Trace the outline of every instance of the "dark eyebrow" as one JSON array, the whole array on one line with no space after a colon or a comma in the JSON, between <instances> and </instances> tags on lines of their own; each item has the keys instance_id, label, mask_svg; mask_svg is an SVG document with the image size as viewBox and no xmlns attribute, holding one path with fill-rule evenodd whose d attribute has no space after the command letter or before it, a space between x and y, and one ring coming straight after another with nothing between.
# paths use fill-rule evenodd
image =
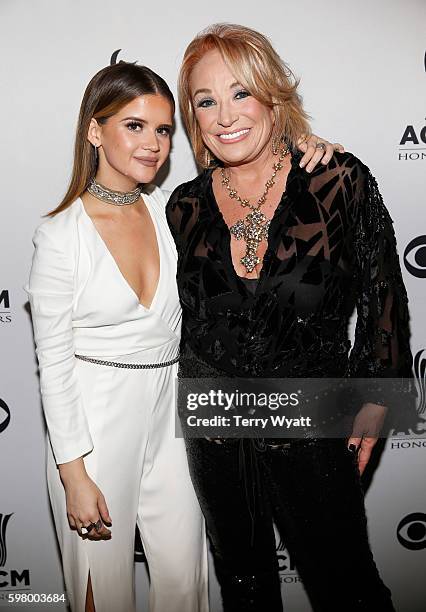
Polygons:
<instances>
[{"instance_id":1,"label":"dark eyebrow","mask_svg":"<svg viewBox=\"0 0 426 612\"><path fill-rule=\"evenodd\" d=\"M143 124L147 124L149 122L145 120L135 116L131 116L129 117L123 118L120 122L128 121L129 120L136 121ZM173 128L173 124L166 123L162 123L161 125L160 123L160 127L168 127Z\"/></svg>"},{"instance_id":2,"label":"dark eyebrow","mask_svg":"<svg viewBox=\"0 0 426 612\"><path fill-rule=\"evenodd\" d=\"M121 122L131 120L136 121L147 124L147 121L138 117L134 116L130 116L122 119Z\"/></svg>"},{"instance_id":3,"label":"dark eyebrow","mask_svg":"<svg viewBox=\"0 0 426 612\"><path fill-rule=\"evenodd\" d=\"M194 97L199 93L212 93L210 89L204 88L203 89L199 89L194 92L193 97ZM242 86L242 84L238 82L235 82L230 85L230 89L232 89L238 86Z\"/></svg>"}]
</instances>

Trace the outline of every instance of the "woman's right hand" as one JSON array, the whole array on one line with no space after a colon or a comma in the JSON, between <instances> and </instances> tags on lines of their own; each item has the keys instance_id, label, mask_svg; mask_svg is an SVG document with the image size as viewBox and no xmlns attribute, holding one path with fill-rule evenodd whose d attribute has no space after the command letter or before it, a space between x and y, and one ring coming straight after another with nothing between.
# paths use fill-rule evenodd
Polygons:
<instances>
[{"instance_id":1,"label":"woman's right hand","mask_svg":"<svg viewBox=\"0 0 426 612\"><path fill-rule=\"evenodd\" d=\"M98 487L88 475L85 469L83 457L73 461L59 465L59 469L62 482L65 489L66 497L67 514L70 527L77 530L80 536L94 540L107 539L111 538L111 531L104 524L112 525L112 522L104 496ZM98 528L93 528L86 534L82 534L82 527L87 527L91 524L96 524L99 520L102 525Z\"/></svg>"}]
</instances>

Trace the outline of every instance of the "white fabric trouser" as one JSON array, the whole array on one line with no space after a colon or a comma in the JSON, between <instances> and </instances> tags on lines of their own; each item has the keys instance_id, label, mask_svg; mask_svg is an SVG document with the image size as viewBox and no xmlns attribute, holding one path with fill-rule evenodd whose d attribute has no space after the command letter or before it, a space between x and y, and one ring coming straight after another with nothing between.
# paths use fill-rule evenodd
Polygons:
<instances>
[{"instance_id":1,"label":"white fabric trouser","mask_svg":"<svg viewBox=\"0 0 426 612\"><path fill-rule=\"evenodd\" d=\"M124 369L78 361L76 367L94 448L84 459L87 472L103 493L112 519L112 539L104 541L83 540L68 524L64 489L49 444L48 453L48 484L58 537L62 554L65 581L72 612L84 612L88 577L90 573L96 612L131 612L135 611L134 590L134 546L135 524L139 529L149 567L150 583L149 612L208 612L207 561L204 521L190 479L183 440L174 437L174 383L177 365L148 370Z\"/></svg>"}]
</instances>

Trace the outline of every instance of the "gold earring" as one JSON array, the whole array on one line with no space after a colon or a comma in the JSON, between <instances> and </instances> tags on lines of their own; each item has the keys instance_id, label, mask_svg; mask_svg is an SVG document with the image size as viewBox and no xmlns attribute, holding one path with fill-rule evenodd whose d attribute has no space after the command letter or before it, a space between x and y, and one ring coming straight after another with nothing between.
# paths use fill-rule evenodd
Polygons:
<instances>
[{"instance_id":1,"label":"gold earring","mask_svg":"<svg viewBox=\"0 0 426 612\"><path fill-rule=\"evenodd\" d=\"M271 146L273 155L278 155L279 150L279 146L278 145L279 140L277 137L273 137L275 138L272 138Z\"/></svg>"},{"instance_id":2,"label":"gold earring","mask_svg":"<svg viewBox=\"0 0 426 612\"><path fill-rule=\"evenodd\" d=\"M212 161L212 157L210 152L206 147L204 150L204 156L205 166L208 167L210 166Z\"/></svg>"}]
</instances>

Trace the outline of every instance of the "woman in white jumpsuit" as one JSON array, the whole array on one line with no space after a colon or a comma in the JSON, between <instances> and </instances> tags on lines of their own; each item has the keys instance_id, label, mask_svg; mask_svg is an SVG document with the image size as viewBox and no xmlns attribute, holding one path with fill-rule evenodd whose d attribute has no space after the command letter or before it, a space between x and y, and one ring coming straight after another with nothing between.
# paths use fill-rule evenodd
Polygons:
<instances>
[{"instance_id":1,"label":"woman in white jumpsuit","mask_svg":"<svg viewBox=\"0 0 426 612\"><path fill-rule=\"evenodd\" d=\"M145 307L124 274L79 196L39 226L34 237L35 251L28 289L41 377L41 392L50 440L48 447L48 485L62 557L65 582L72 611L129 612L134 611L134 536L137 523L150 569L150 612L207 612L207 558L203 520L189 476L183 440L175 437L174 410L174 393L179 345L181 313L175 280L177 256L165 217L165 197L159 188L147 185L141 195L146 224L152 222L159 255L159 275L152 302ZM95 524L98 517L85 521L69 508L59 469L83 457L86 473L105 498L105 509L99 505L100 528ZM146 145L141 135L128 164L130 169L140 165L141 178L159 169L146 156L162 163L169 153L162 140L166 134L155 128L159 145ZM142 67L120 64L103 69L103 78L111 81L126 78L132 82L149 77L153 90L149 92L151 108L164 93L158 90L158 76ZM108 153L103 151L100 161L105 166ZM101 537L109 534L109 516L112 520L111 537ZM86 601L90 583L92 603ZM130 139L136 143L136 135L125 135ZM150 130L149 117L143 130ZM129 128L131 134L143 131Z\"/></svg>"}]
</instances>

